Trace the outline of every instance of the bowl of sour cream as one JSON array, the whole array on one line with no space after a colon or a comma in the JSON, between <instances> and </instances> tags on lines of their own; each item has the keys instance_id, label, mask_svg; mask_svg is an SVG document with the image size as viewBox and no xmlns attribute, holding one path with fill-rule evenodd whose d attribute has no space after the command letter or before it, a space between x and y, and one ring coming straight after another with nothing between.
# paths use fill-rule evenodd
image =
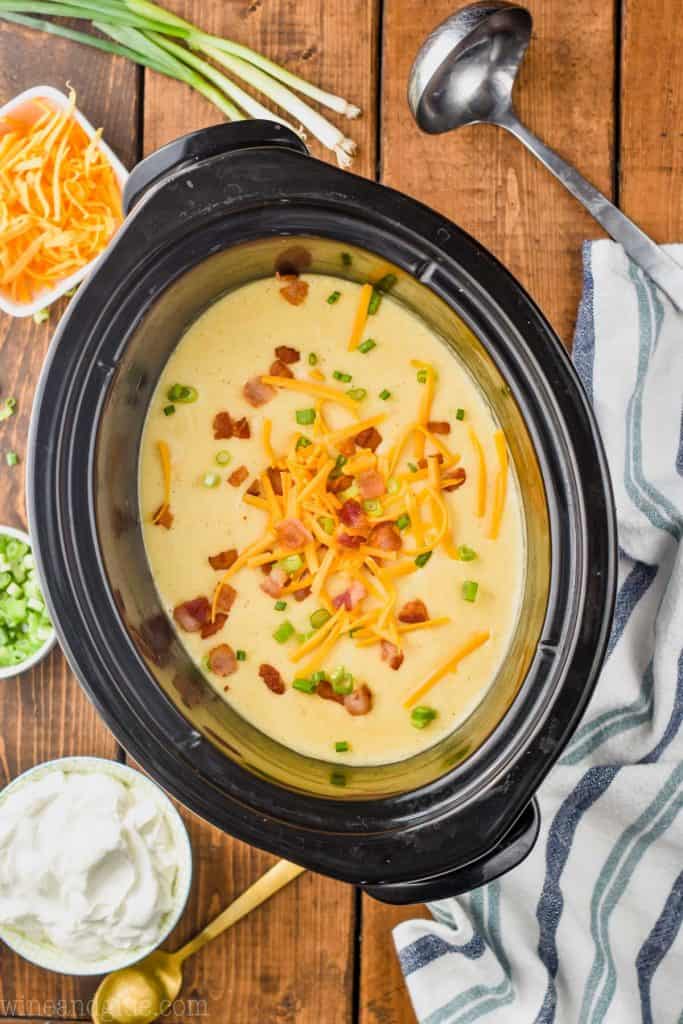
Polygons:
<instances>
[{"instance_id":1,"label":"bowl of sour cream","mask_svg":"<svg viewBox=\"0 0 683 1024\"><path fill-rule=\"evenodd\" d=\"M43 763L18 776L0 794L0 939L21 956L39 966L66 974L90 975L108 972L138 961L160 945L178 922L188 898L192 874L192 854L186 827L170 800L155 783L126 765L94 757L70 757Z\"/></svg>"}]
</instances>

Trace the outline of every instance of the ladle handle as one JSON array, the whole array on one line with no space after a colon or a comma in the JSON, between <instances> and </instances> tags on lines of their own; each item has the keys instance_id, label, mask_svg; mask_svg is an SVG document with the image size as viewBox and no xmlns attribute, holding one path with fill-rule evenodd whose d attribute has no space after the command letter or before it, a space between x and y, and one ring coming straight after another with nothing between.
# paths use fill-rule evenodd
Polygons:
<instances>
[{"instance_id":1,"label":"ladle handle","mask_svg":"<svg viewBox=\"0 0 683 1024\"><path fill-rule=\"evenodd\" d=\"M197 952L207 944L304 872L305 868L281 859L235 900L197 935L178 951L178 957L183 961Z\"/></svg>"},{"instance_id":2,"label":"ladle handle","mask_svg":"<svg viewBox=\"0 0 683 1024\"><path fill-rule=\"evenodd\" d=\"M602 226L614 240L620 243L628 254L668 296L678 309L683 309L683 268L576 170L533 133L511 113L497 122L518 138L556 177Z\"/></svg>"}]
</instances>

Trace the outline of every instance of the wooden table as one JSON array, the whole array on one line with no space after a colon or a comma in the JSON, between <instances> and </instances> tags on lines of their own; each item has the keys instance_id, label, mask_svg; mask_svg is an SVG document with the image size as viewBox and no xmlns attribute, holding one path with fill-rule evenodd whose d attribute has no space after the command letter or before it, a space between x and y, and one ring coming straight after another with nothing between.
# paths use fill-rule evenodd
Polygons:
<instances>
[{"instance_id":1,"label":"wooden table","mask_svg":"<svg viewBox=\"0 0 683 1024\"><path fill-rule=\"evenodd\" d=\"M249 44L363 106L363 118L348 125L361 150L354 170L411 194L450 217L488 246L522 281L569 345L580 288L581 240L599 235L595 224L554 180L511 138L495 128L476 128L437 138L418 134L405 101L407 75L419 40L453 8L453 0L175 0L170 6L208 28ZM563 153L660 242L683 237L683 26L679 0L530 0L536 31L519 86L519 109L532 128ZM426 910L386 908L333 881L309 873L188 964L183 998L164 1019L176 1022L204 1018L216 1024L403 1024L414 1020L393 951L391 928L397 922ZM183 86L110 56L3 24L0 28L0 103L33 84L75 85L81 107L128 166L170 139L218 120L216 110ZM0 685L0 785L41 760L71 754L125 757L79 688L58 651L35 671ZM195 855L196 876L189 909L169 945L175 948L270 865L272 858L233 840L187 813ZM36 969L2 948L0 955L0 1019L84 1019L96 981L65 978ZM0 429L0 449L24 453L32 397L55 315L43 326L0 316L0 394L19 397L19 413ZM1 458L0 523L26 525L22 470L7 468Z\"/></svg>"}]
</instances>

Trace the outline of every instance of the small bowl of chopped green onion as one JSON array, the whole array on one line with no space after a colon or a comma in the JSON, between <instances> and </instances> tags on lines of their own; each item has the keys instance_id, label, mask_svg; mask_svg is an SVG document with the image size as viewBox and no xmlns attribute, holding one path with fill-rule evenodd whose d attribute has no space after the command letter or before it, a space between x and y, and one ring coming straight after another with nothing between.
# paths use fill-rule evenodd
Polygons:
<instances>
[{"instance_id":1,"label":"small bowl of chopped green onion","mask_svg":"<svg viewBox=\"0 0 683 1024\"><path fill-rule=\"evenodd\" d=\"M0 679L9 678L34 666L52 649L56 640L56 635L45 604L35 567L29 536L24 531L0 525Z\"/></svg>"}]
</instances>

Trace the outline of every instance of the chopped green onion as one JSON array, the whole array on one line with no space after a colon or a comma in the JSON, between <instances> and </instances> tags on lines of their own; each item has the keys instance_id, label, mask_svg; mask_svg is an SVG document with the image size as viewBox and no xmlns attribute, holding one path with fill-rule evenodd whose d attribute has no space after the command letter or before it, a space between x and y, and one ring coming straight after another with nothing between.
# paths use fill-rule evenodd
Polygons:
<instances>
[{"instance_id":1,"label":"chopped green onion","mask_svg":"<svg viewBox=\"0 0 683 1024\"><path fill-rule=\"evenodd\" d=\"M435 709L422 705L413 709L411 713L411 723L415 728L422 729L424 728L437 717L437 713Z\"/></svg>"},{"instance_id":2,"label":"chopped green onion","mask_svg":"<svg viewBox=\"0 0 683 1024\"><path fill-rule=\"evenodd\" d=\"M322 516L318 518L318 522L322 529L329 535L333 534L335 527L335 523L333 518L328 516Z\"/></svg>"},{"instance_id":3,"label":"chopped green onion","mask_svg":"<svg viewBox=\"0 0 683 1024\"><path fill-rule=\"evenodd\" d=\"M422 384L427 382L428 373L427 369L423 368L417 371L417 381Z\"/></svg>"},{"instance_id":4,"label":"chopped green onion","mask_svg":"<svg viewBox=\"0 0 683 1024\"><path fill-rule=\"evenodd\" d=\"M47 307L40 310L33 314L33 319L36 324L41 324L49 319L49 310Z\"/></svg>"},{"instance_id":5,"label":"chopped green onion","mask_svg":"<svg viewBox=\"0 0 683 1024\"><path fill-rule=\"evenodd\" d=\"M376 347L377 344L375 340L369 338L362 342L358 347L358 349L361 353L366 354Z\"/></svg>"},{"instance_id":6,"label":"chopped green onion","mask_svg":"<svg viewBox=\"0 0 683 1024\"><path fill-rule=\"evenodd\" d=\"M337 303L341 297L341 291L335 290L328 296L326 300L328 304L332 305Z\"/></svg>"},{"instance_id":7,"label":"chopped green onion","mask_svg":"<svg viewBox=\"0 0 683 1024\"><path fill-rule=\"evenodd\" d=\"M377 516L381 515L382 511L383 511L381 502L377 499L365 499L362 504L364 511L370 515Z\"/></svg>"},{"instance_id":8,"label":"chopped green onion","mask_svg":"<svg viewBox=\"0 0 683 1024\"><path fill-rule=\"evenodd\" d=\"M225 466L229 464L231 460L231 454L226 450L219 450L215 456L215 461L218 465Z\"/></svg>"},{"instance_id":9,"label":"chopped green onion","mask_svg":"<svg viewBox=\"0 0 683 1024\"><path fill-rule=\"evenodd\" d=\"M338 770L333 770L330 775L330 784L340 787L346 787L346 777L344 773Z\"/></svg>"},{"instance_id":10,"label":"chopped green onion","mask_svg":"<svg viewBox=\"0 0 683 1024\"><path fill-rule=\"evenodd\" d=\"M302 435L298 439L296 443L295 448L297 450L308 447L312 445L312 443L310 439Z\"/></svg>"},{"instance_id":11,"label":"chopped green onion","mask_svg":"<svg viewBox=\"0 0 683 1024\"><path fill-rule=\"evenodd\" d=\"M354 677L344 666L338 666L330 675L330 681L334 692L340 695L348 695L353 691Z\"/></svg>"},{"instance_id":12,"label":"chopped green onion","mask_svg":"<svg viewBox=\"0 0 683 1024\"><path fill-rule=\"evenodd\" d=\"M163 407L163 412L166 417L173 415L176 411L175 404L169 404Z\"/></svg>"},{"instance_id":13,"label":"chopped green onion","mask_svg":"<svg viewBox=\"0 0 683 1024\"><path fill-rule=\"evenodd\" d=\"M8 396L0 406L0 422L9 419L16 412L17 404L16 398Z\"/></svg>"},{"instance_id":14,"label":"chopped green onion","mask_svg":"<svg viewBox=\"0 0 683 1024\"><path fill-rule=\"evenodd\" d=\"M424 567L432 556L432 551L426 551L417 556L414 561L416 566L420 568Z\"/></svg>"},{"instance_id":15,"label":"chopped green onion","mask_svg":"<svg viewBox=\"0 0 683 1024\"><path fill-rule=\"evenodd\" d=\"M178 402L186 404L192 403L196 401L198 397L198 393L197 389L191 386L176 383L171 387L167 393L168 399L172 402Z\"/></svg>"},{"instance_id":16,"label":"chopped green onion","mask_svg":"<svg viewBox=\"0 0 683 1024\"><path fill-rule=\"evenodd\" d=\"M303 564L303 558L298 554L294 554L285 557L277 562L277 566L283 569L287 574L292 575L302 568Z\"/></svg>"},{"instance_id":17,"label":"chopped green onion","mask_svg":"<svg viewBox=\"0 0 683 1024\"><path fill-rule=\"evenodd\" d=\"M478 583L474 581L465 581L462 586L462 594L464 601L473 602L476 600L478 589Z\"/></svg>"},{"instance_id":18,"label":"chopped green onion","mask_svg":"<svg viewBox=\"0 0 683 1024\"><path fill-rule=\"evenodd\" d=\"M410 517L407 513L403 513L396 519L396 525L399 530L402 531L406 529L411 525L411 521Z\"/></svg>"},{"instance_id":19,"label":"chopped green onion","mask_svg":"<svg viewBox=\"0 0 683 1024\"><path fill-rule=\"evenodd\" d=\"M347 252L341 252L341 258L342 264L347 267L351 266L352 260L351 255Z\"/></svg>"},{"instance_id":20,"label":"chopped green onion","mask_svg":"<svg viewBox=\"0 0 683 1024\"><path fill-rule=\"evenodd\" d=\"M316 418L316 413L314 409L310 408L306 408L304 409L296 410L295 416L297 424L301 426L310 425L314 423Z\"/></svg>"},{"instance_id":21,"label":"chopped green onion","mask_svg":"<svg viewBox=\"0 0 683 1024\"><path fill-rule=\"evenodd\" d=\"M464 409L459 407L456 411L455 416L456 420L460 421L464 420L465 413Z\"/></svg>"},{"instance_id":22,"label":"chopped green onion","mask_svg":"<svg viewBox=\"0 0 683 1024\"><path fill-rule=\"evenodd\" d=\"M415 473L419 470L416 464L412 462L408 462L407 464L410 471L410 472Z\"/></svg>"},{"instance_id":23,"label":"chopped green onion","mask_svg":"<svg viewBox=\"0 0 683 1024\"><path fill-rule=\"evenodd\" d=\"M376 314L379 308L381 301L382 295L374 288L368 305L367 315L371 316Z\"/></svg>"},{"instance_id":24,"label":"chopped green onion","mask_svg":"<svg viewBox=\"0 0 683 1024\"><path fill-rule=\"evenodd\" d=\"M359 402L366 398L367 394L367 390L363 388L352 388L345 393L354 401Z\"/></svg>"},{"instance_id":25,"label":"chopped green onion","mask_svg":"<svg viewBox=\"0 0 683 1024\"><path fill-rule=\"evenodd\" d=\"M245 661L247 657L246 651L242 649L238 649L236 652L236 661Z\"/></svg>"},{"instance_id":26,"label":"chopped green onion","mask_svg":"<svg viewBox=\"0 0 683 1024\"><path fill-rule=\"evenodd\" d=\"M19 665L41 649L54 633L35 573L35 565L28 544L5 535L0 535L0 564L2 568L0 575L0 668L4 668Z\"/></svg>"},{"instance_id":27,"label":"chopped green onion","mask_svg":"<svg viewBox=\"0 0 683 1024\"><path fill-rule=\"evenodd\" d=\"M400 489L400 482L391 476L387 482L387 492L392 495L398 493Z\"/></svg>"},{"instance_id":28,"label":"chopped green onion","mask_svg":"<svg viewBox=\"0 0 683 1024\"><path fill-rule=\"evenodd\" d=\"M16 452L12 451L8 451L6 454L6 462L8 466L12 467L17 465L18 461L18 456Z\"/></svg>"},{"instance_id":29,"label":"chopped green onion","mask_svg":"<svg viewBox=\"0 0 683 1024\"><path fill-rule=\"evenodd\" d=\"M284 611L287 606L287 602L280 599L275 602L274 607L275 611Z\"/></svg>"},{"instance_id":30,"label":"chopped green onion","mask_svg":"<svg viewBox=\"0 0 683 1024\"><path fill-rule=\"evenodd\" d=\"M472 561L477 558L477 552L473 549L466 545L460 545L457 549L457 554L460 561Z\"/></svg>"},{"instance_id":31,"label":"chopped green onion","mask_svg":"<svg viewBox=\"0 0 683 1024\"><path fill-rule=\"evenodd\" d=\"M324 608L318 609L310 615L310 623L313 629L316 630L320 628L328 621L331 616L329 611Z\"/></svg>"},{"instance_id":32,"label":"chopped green onion","mask_svg":"<svg viewBox=\"0 0 683 1024\"><path fill-rule=\"evenodd\" d=\"M335 741L334 748L337 753L341 753L349 751L350 747L348 741Z\"/></svg>"},{"instance_id":33,"label":"chopped green onion","mask_svg":"<svg viewBox=\"0 0 683 1024\"><path fill-rule=\"evenodd\" d=\"M349 383L352 379L352 375L343 372L338 370L333 370L333 378L342 382Z\"/></svg>"},{"instance_id":34,"label":"chopped green onion","mask_svg":"<svg viewBox=\"0 0 683 1024\"><path fill-rule=\"evenodd\" d=\"M384 401L388 400L391 396L391 392L387 389L383 389L379 394L379 398Z\"/></svg>"},{"instance_id":35,"label":"chopped green onion","mask_svg":"<svg viewBox=\"0 0 683 1024\"><path fill-rule=\"evenodd\" d=\"M293 681L293 688L299 691L310 694L315 692L317 684L312 678L298 678Z\"/></svg>"},{"instance_id":36,"label":"chopped green onion","mask_svg":"<svg viewBox=\"0 0 683 1024\"><path fill-rule=\"evenodd\" d=\"M215 488L220 482L220 475L214 472L208 472L203 475L202 481L203 485L208 488Z\"/></svg>"},{"instance_id":37,"label":"chopped green onion","mask_svg":"<svg viewBox=\"0 0 683 1024\"><path fill-rule=\"evenodd\" d=\"M285 642L292 637L295 632L294 626L292 624L289 620L286 620L280 624L273 634L275 641L281 644Z\"/></svg>"},{"instance_id":38,"label":"chopped green onion","mask_svg":"<svg viewBox=\"0 0 683 1024\"><path fill-rule=\"evenodd\" d=\"M324 670L315 670L311 675L312 680L317 683L322 681L326 679L326 674Z\"/></svg>"},{"instance_id":39,"label":"chopped green onion","mask_svg":"<svg viewBox=\"0 0 683 1024\"><path fill-rule=\"evenodd\" d=\"M308 363L311 367L317 365L318 361L318 357L316 353L311 352L308 356Z\"/></svg>"},{"instance_id":40,"label":"chopped green onion","mask_svg":"<svg viewBox=\"0 0 683 1024\"><path fill-rule=\"evenodd\" d=\"M339 454L336 459L335 464L329 475L330 479L334 479L338 478L341 474L342 469L347 461L347 457L342 454Z\"/></svg>"}]
</instances>

